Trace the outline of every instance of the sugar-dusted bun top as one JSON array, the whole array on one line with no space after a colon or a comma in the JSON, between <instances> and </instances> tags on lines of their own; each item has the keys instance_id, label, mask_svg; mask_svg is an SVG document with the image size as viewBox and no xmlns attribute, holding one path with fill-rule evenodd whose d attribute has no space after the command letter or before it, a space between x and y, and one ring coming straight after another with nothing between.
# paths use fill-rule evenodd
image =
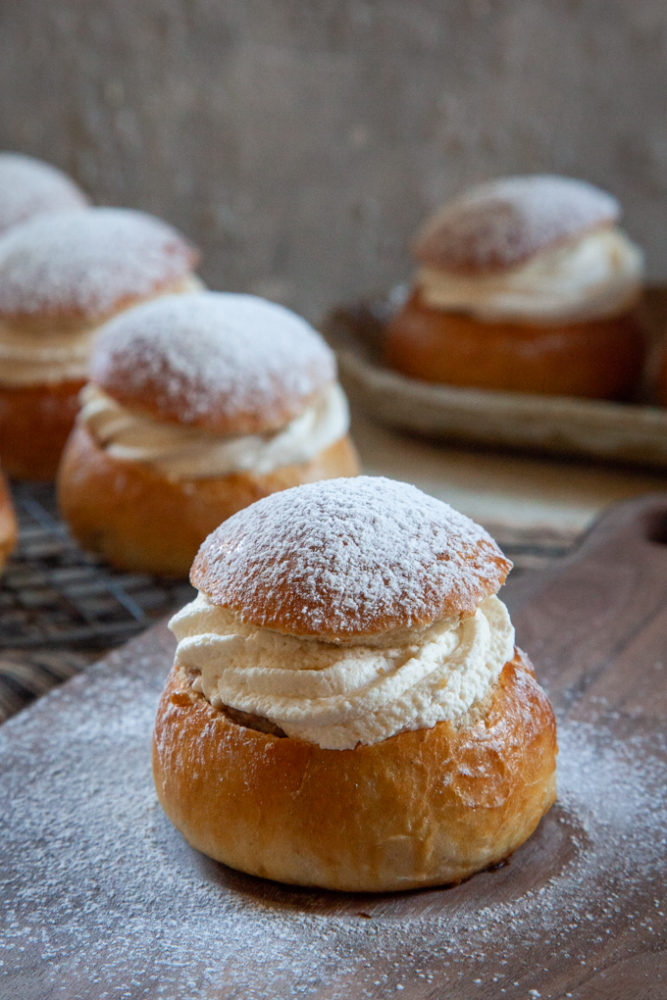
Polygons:
<instances>
[{"instance_id":1,"label":"sugar-dusted bun top","mask_svg":"<svg viewBox=\"0 0 667 1000\"><path fill-rule=\"evenodd\" d=\"M50 319L77 322L102 318L116 310L169 287L186 278L197 263L197 253L181 234L163 221L142 212L116 208L86 208L75 210L42 214L10 230L0 241L0 317L19 319Z\"/></svg>"},{"instance_id":2,"label":"sugar-dusted bun top","mask_svg":"<svg viewBox=\"0 0 667 1000\"><path fill-rule=\"evenodd\" d=\"M211 534L201 546L191 571L191 582L215 604L231 609L244 621L287 634L339 641L356 640L403 628L426 625L445 617L473 614L482 600L498 591L512 565L485 530L464 515L410 485L379 477L359 477L326 481L300 486L272 495L235 514Z\"/></svg>"},{"instance_id":3,"label":"sugar-dusted bun top","mask_svg":"<svg viewBox=\"0 0 667 1000\"><path fill-rule=\"evenodd\" d=\"M84 206L87 202L87 198L74 182L58 169L40 160L15 152L0 152L0 233L42 212L72 209Z\"/></svg>"},{"instance_id":4,"label":"sugar-dusted bun top","mask_svg":"<svg viewBox=\"0 0 667 1000\"><path fill-rule=\"evenodd\" d=\"M501 179L472 188L445 206L427 221L417 236L414 247L415 256L426 267L453 272L474 274L504 270L520 265L539 251L617 221L621 212L617 201L610 195L587 182L553 175L529 175Z\"/></svg>"},{"instance_id":5,"label":"sugar-dusted bun top","mask_svg":"<svg viewBox=\"0 0 667 1000\"><path fill-rule=\"evenodd\" d=\"M216 433L246 434L279 428L295 417L336 378L334 353L305 321L287 309L254 296L206 291L192 294L168 296L134 308L106 324L95 345L90 367L92 381L121 404L147 412L157 418L201 427Z\"/></svg>"}]
</instances>

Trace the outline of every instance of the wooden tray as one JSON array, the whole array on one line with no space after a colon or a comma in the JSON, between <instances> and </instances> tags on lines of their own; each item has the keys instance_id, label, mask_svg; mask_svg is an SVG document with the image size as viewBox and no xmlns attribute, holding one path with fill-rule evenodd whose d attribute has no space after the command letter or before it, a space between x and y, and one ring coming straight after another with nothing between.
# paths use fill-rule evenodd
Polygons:
<instances>
[{"instance_id":1,"label":"wooden tray","mask_svg":"<svg viewBox=\"0 0 667 1000\"><path fill-rule=\"evenodd\" d=\"M405 297L405 288L399 287L387 297L372 299L335 310L323 322L323 332L337 352L343 384L350 397L378 421L389 426L456 442L537 452L544 454L581 456L592 459L667 468L667 408L653 405L650 370L655 368L667 326L667 289L653 287L646 296L645 322L654 355L646 382L634 404L461 388L411 379L389 369L382 362L381 348L386 323Z\"/></svg>"},{"instance_id":2,"label":"wooden tray","mask_svg":"<svg viewBox=\"0 0 667 1000\"><path fill-rule=\"evenodd\" d=\"M192 851L165 819L156 801L149 770L151 727L158 695L171 661L174 644L165 627L158 626L0 727L1 862L0 867L0 996L33 1000L264 998L430 998L626 1000L663 1000L667 993L662 900L667 822L664 740L667 615L667 493L614 508L591 532L578 552L548 571L525 575L504 589L522 645L529 651L553 700L559 721L559 798L535 834L503 868L483 873L455 888L379 896L337 894L288 888L235 873Z\"/></svg>"}]
</instances>

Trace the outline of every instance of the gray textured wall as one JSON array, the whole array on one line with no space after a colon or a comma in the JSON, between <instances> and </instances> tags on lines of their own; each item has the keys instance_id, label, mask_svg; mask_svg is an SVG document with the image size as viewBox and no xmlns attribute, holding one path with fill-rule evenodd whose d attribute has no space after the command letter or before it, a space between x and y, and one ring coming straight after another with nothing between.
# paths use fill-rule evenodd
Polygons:
<instances>
[{"instance_id":1,"label":"gray textured wall","mask_svg":"<svg viewBox=\"0 0 667 1000\"><path fill-rule=\"evenodd\" d=\"M0 0L0 145L48 158L71 172L98 201L146 208L180 225L205 249L204 278L218 287L253 290L292 304L312 317L333 302L387 285L408 273L407 238L425 213L466 183L502 173L547 170L588 178L617 193L624 202L627 229L646 246L651 276L667 279L667 134L664 123L667 86L667 5L664 0L255 0Z\"/></svg>"}]
</instances>

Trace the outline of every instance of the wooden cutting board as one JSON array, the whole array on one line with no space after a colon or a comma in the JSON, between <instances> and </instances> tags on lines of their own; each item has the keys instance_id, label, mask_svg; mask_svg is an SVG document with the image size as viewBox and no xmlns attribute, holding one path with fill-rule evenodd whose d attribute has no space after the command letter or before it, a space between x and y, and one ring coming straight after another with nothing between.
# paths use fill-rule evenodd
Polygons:
<instances>
[{"instance_id":1,"label":"wooden cutting board","mask_svg":"<svg viewBox=\"0 0 667 1000\"><path fill-rule=\"evenodd\" d=\"M666 831L664 719L667 713L664 677L667 658L667 497L666 493L613 508L592 530L577 553L547 572L522 577L504 589L521 644L529 651L554 702L559 724L559 799L533 836L503 868L481 874L455 888L377 896L348 895L293 889L240 875L193 852L163 817L152 787L149 764L151 726L159 692L170 665L174 644L164 625L155 628L0 727L0 868L1 934L0 997L36 1000L263 998L418 998L662 1000L667 996L663 899Z\"/></svg>"}]
</instances>

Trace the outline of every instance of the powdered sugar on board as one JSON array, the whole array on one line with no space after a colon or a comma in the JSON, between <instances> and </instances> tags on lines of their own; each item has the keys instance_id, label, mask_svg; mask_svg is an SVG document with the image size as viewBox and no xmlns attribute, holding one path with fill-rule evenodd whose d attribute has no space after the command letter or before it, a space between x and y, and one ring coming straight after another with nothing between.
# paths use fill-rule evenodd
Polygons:
<instances>
[{"instance_id":1,"label":"powdered sugar on board","mask_svg":"<svg viewBox=\"0 0 667 1000\"><path fill-rule=\"evenodd\" d=\"M83 192L61 171L47 163L22 154L3 151L0 155L0 233L33 216L43 212L71 209L84 206L87 200Z\"/></svg>"},{"instance_id":2,"label":"powdered sugar on board","mask_svg":"<svg viewBox=\"0 0 667 1000\"><path fill-rule=\"evenodd\" d=\"M0 994L30 1000L191 1000L317 997L335 1000L382 998L395 993L422 1000L445 995L487 998L587 998L617 993L604 990L605 969L596 956L614 935L615 965L658 945L664 916L659 894L667 817L664 796L665 767L659 736L631 719L619 740L617 716L602 701L587 723L568 722L560 728L559 801L507 867L480 875L453 889L372 897L295 890L237 874L193 852L160 812L150 778L150 734L159 692L173 655L173 643L165 628L151 632L0 728L2 813L0 884L1 967ZM656 896L647 912L641 897L653 883ZM562 988L545 987L563 972ZM649 985L642 997L659 1000Z\"/></svg>"},{"instance_id":3,"label":"powdered sugar on board","mask_svg":"<svg viewBox=\"0 0 667 1000\"><path fill-rule=\"evenodd\" d=\"M584 181L551 175L528 175L500 179L473 188L446 205L424 224L415 241L415 256L428 266L454 272L481 272L499 270L516 266L535 253L554 244L580 235L599 226L616 221L621 213L618 202L609 194Z\"/></svg>"},{"instance_id":4,"label":"powdered sugar on board","mask_svg":"<svg viewBox=\"0 0 667 1000\"><path fill-rule=\"evenodd\" d=\"M86 208L39 215L12 229L0 241L0 315L21 317L59 315L94 319L106 315L116 307L154 293L187 277L196 262L196 252L176 230L162 221L142 212L116 208Z\"/></svg>"},{"instance_id":5,"label":"powdered sugar on board","mask_svg":"<svg viewBox=\"0 0 667 1000\"><path fill-rule=\"evenodd\" d=\"M215 602L232 608L246 621L296 635L330 636L345 639L385 630L429 623L448 614L473 613L482 598L497 591L511 566L482 526L411 485L379 477L356 477L304 485L269 496L225 521L203 544L192 568L191 581Z\"/></svg>"},{"instance_id":6,"label":"powdered sugar on board","mask_svg":"<svg viewBox=\"0 0 667 1000\"><path fill-rule=\"evenodd\" d=\"M222 430L226 419L235 424L235 431L277 427L302 411L304 404L336 378L335 354L305 320L283 307L250 295L211 292L171 296L140 306L110 321L99 336L91 361L91 378L122 403L149 406L164 418L192 424L211 423Z\"/></svg>"}]
</instances>

